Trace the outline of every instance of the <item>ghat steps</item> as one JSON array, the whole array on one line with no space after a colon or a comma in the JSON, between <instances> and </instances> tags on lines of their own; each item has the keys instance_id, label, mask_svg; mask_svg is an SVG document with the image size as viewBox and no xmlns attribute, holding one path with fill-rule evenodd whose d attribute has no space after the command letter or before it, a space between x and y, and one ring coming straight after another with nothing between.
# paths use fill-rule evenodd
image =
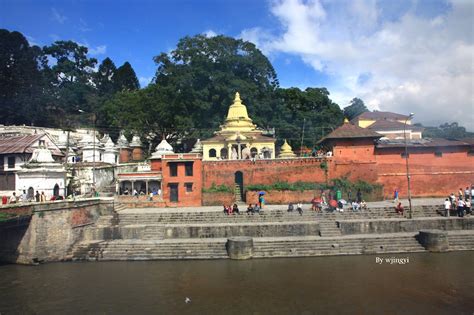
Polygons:
<instances>
[{"instance_id":1,"label":"ghat steps","mask_svg":"<svg viewBox=\"0 0 474 315\"><path fill-rule=\"evenodd\" d=\"M254 258L290 257L327 256L336 255L377 254L423 252L427 251L418 242L415 237L415 233L397 233L384 235L364 235L337 237L319 237L315 236L301 237L254 238ZM76 246L73 256L75 260L134 260L187 259L227 259L228 257L225 246L227 239L223 238L218 239L152 240L118 240L85 242ZM448 232L451 250L474 250L474 233L470 231Z\"/></svg>"}]
</instances>

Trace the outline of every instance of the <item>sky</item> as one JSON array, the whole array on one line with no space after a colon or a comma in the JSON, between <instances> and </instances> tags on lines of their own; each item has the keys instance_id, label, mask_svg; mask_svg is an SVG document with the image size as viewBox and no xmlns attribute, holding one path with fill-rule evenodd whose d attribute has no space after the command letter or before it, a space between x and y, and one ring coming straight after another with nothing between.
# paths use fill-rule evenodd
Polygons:
<instances>
[{"instance_id":1,"label":"sky","mask_svg":"<svg viewBox=\"0 0 474 315\"><path fill-rule=\"evenodd\" d=\"M118 67L128 60L132 65L143 88L153 78L156 68L152 58L160 53L172 51L181 37L199 34L210 36L221 34L251 41L269 58L275 69L282 87L327 87L331 97L342 109L355 97L361 98L371 110L391 111L403 114L415 113L414 121L435 126L445 122L457 122L474 132L474 1L468 0L288 0L157 0L153 1L143 0L64 0L58 1L28 0L0 0L0 28L22 32L31 44L42 46L49 45L57 40L72 40L88 47L90 56L100 60L110 57Z\"/></svg>"}]
</instances>

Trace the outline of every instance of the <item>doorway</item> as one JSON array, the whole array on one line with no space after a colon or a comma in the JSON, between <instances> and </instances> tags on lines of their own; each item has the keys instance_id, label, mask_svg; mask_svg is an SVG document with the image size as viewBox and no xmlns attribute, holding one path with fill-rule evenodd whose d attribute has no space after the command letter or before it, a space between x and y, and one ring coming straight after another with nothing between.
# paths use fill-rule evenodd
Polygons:
<instances>
[{"instance_id":1,"label":"doorway","mask_svg":"<svg viewBox=\"0 0 474 315\"><path fill-rule=\"evenodd\" d=\"M53 194L55 197L59 196L59 185L57 184L56 183L53 189Z\"/></svg>"},{"instance_id":2,"label":"doorway","mask_svg":"<svg viewBox=\"0 0 474 315\"><path fill-rule=\"evenodd\" d=\"M179 201L178 190L178 184L169 184L170 198L170 202L177 202Z\"/></svg>"},{"instance_id":3,"label":"doorway","mask_svg":"<svg viewBox=\"0 0 474 315\"><path fill-rule=\"evenodd\" d=\"M243 178L243 174L241 171L237 171L236 173L235 171L235 186L234 190L236 199L238 201L245 201L244 195Z\"/></svg>"}]
</instances>

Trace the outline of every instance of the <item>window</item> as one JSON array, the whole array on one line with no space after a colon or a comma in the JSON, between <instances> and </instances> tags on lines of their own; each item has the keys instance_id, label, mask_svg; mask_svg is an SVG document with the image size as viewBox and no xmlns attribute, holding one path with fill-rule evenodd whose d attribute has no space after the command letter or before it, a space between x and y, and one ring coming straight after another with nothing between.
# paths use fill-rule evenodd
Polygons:
<instances>
[{"instance_id":1,"label":"window","mask_svg":"<svg viewBox=\"0 0 474 315\"><path fill-rule=\"evenodd\" d=\"M177 167L177 163L169 163L170 176L174 177L178 176Z\"/></svg>"},{"instance_id":2,"label":"window","mask_svg":"<svg viewBox=\"0 0 474 315\"><path fill-rule=\"evenodd\" d=\"M15 168L15 157L8 157L8 168Z\"/></svg>"},{"instance_id":3,"label":"window","mask_svg":"<svg viewBox=\"0 0 474 315\"><path fill-rule=\"evenodd\" d=\"M216 157L216 150L214 149L210 149L209 152L209 157Z\"/></svg>"},{"instance_id":4,"label":"window","mask_svg":"<svg viewBox=\"0 0 474 315\"><path fill-rule=\"evenodd\" d=\"M441 154L443 153L438 151L434 153L435 157L442 157L443 154Z\"/></svg>"},{"instance_id":5,"label":"window","mask_svg":"<svg viewBox=\"0 0 474 315\"><path fill-rule=\"evenodd\" d=\"M193 176L193 162L186 162L185 165L185 176Z\"/></svg>"},{"instance_id":6,"label":"window","mask_svg":"<svg viewBox=\"0 0 474 315\"><path fill-rule=\"evenodd\" d=\"M402 154L401 152L401 157L403 158L407 157L406 156L404 151ZM407 156L409 159L410 155L409 152Z\"/></svg>"},{"instance_id":7,"label":"window","mask_svg":"<svg viewBox=\"0 0 474 315\"><path fill-rule=\"evenodd\" d=\"M193 183L185 183L185 186L186 192L192 192Z\"/></svg>"},{"instance_id":8,"label":"window","mask_svg":"<svg viewBox=\"0 0 474 315\"><path fill-rule=\"evenodd\" d=\"M0 156L0 171L3 171L4 169L4 157L2 156Z\"/></svg>"}]
</instances>

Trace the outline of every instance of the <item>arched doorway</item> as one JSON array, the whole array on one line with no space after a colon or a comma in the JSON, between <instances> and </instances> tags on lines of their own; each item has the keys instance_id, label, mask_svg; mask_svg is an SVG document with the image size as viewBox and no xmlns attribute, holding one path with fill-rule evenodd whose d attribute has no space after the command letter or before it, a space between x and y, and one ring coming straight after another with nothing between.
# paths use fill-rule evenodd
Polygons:
<instances>
[{"instance_id":1,"label":"arched doorway","mask_svg":"<svg viewBox=\"0 0 474 315\"><path fill-rule=\"evenodd\" d=\"M34 191L33 187L29 187L28 189L27 196L27 200L33 200L34 198Z\"/></svg>"},{"instance_id":2,"label":"arched doorway","mask_svg":"<svg viewBox=\"0 0 474 315\"><path fill-rule=\"evenodd\" d=\"M245 201L244 195L243 178L243 174L241 171L237 171L236 173L235 171L235 186L234 190L236 201Z\"/></svg>"},{"instance_id":3,"label":"arched doorway","mask_svg":"<svg viewBox=\"0 0 474 315\"><path fill-rule=\"evenodd\" d=\"M56 183L53 189L53 194L55 197L59 196L59 185L57 184Z\"/></svg>"}]
</instances>

